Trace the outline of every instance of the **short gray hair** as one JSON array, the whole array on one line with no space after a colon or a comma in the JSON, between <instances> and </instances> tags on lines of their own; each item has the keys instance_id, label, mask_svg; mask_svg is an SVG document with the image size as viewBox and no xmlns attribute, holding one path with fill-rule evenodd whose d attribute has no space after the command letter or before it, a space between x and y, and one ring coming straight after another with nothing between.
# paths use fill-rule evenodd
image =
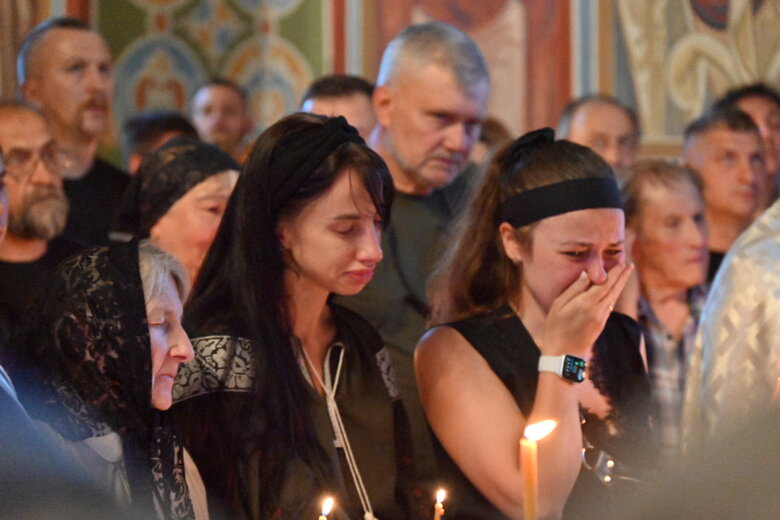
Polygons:
<instances>
[{"instance_id":1,"label":"short gray hair","mask_svg":"<svg viewBox=\"0 0 780 520\"><path fill-rule=\"evenodd\" d=\"M183 304L189 294L190 284L187 273L181 265L173 256L154 245L148 238L140 242L138 247L139 261L139 267L145 300L146 304L153 298L161 294L164 285L168 276L172 277L178 294Z\"/></svg>"},{"instance_id":2,"label":"short gray hair","mask_svg":"<svg viewBox=\"0 0 780 520\"><path fill-rule=\"evenodd\" d=\"M47 33L54 29L68 29L88 31L92 31L92 28L86 23L81 20L70 17L55 17L44 21L30 31L26 36L22 42L17 57L17 84L21 86L27 81L29 75L30 59L40 42Z\"/></svg>"},{"instance_id":3,"label":"short gray hair","mask_svg":"<svg viewBox=\"0 0 780 520\"><path fill-rule=\"evenodd\" d=\"M468 35L453 26L437 21L410 26L400 32L387 46L382 57L376 84L382 86L389 84L398 76L400 71L433 63L452 70L461 89L468 93L481 82L489 82L489 74L486 60L476 44Z\"/></svg>"}]
</instances>

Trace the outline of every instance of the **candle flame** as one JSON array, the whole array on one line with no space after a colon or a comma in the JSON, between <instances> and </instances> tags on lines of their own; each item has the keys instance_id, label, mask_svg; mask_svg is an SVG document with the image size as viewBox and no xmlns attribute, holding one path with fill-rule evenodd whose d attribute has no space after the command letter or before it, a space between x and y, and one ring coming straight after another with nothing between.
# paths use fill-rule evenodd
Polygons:
<instances>
[{"instance_id":1,"label":"candle flame","mask_svg":"<svg viewBox=\"0 0 780 520\"><path fill-rule=\"evenodd\" d=\"M328 497L324 500L322 508L322 516L326 516L330 513L334 503L334 499L330 497Z\"/></svg>"},{"instance_id":2,"label":"candle flame","mask_svg":"<svg viewBox=\"0 0 780 520\"><path fill-rule=\"evenodd\" d=\"M553 431L557 427L557 422L553 420L546 420L528 425L525 429L524 433L524 437L533 441L539 441Z\"/></svg>"},{"instance_id":3,"label":"candle flame","mask_svg":"<svg viewBox=\"0 0 780 520\"><path fill-rule=\"evenodd\" d=\"M436 497L437 503L441 504L444 500L446 497L446 491L443 489L439 489L437 493L436 492Z\"/></svg>"}]
</instances>

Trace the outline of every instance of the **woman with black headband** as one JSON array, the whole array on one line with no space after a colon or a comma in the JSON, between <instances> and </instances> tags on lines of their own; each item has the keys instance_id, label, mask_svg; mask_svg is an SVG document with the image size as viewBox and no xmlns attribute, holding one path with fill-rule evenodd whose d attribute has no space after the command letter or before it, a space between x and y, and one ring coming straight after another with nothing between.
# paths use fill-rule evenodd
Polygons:
<instances>
[{"instance_id":1,"label":"woman with black headband","mask_svg":"<svg viewBox=\"0 0 780 520\"><path fill-rule=\"evenodd\" d=\"M409 469L408 433L388 354L377 334L362 318L328 301L331 294L353 295L364 288L381 258L380 233L388 218L394 188L385 164L343 119L294 113L268 128L254 144L184 315L195 349L197 358L178 374L177 406L187 433L187 444L204 477L215 516L234 518L317 518L325 495L333 496L337 506L328 518L402 519L408 516L403 498Z\"/></svg>"},{"instance_id":2,"label":"woman with black headband","mask_svg":"<svg viewBox=\"0 0 780 520\"><path fill-rule=\"evenodd\" d=\"M558 426L539 443L538 508L539 518L560 518L581 468L584 438L601 450L590 463L601 474L583 477L583 482L614 481L626 474L624 461L636 459L627 447L648 427L646 403L649 391L640 349L640 333L635 321L611 311L633 267L623 262L624 217L618 188L611 168L590 149L565 141L555 141L552 129L533 131L501 149L495 156L458 229L456 237L430 284L434 328L428 332L417 347L415 363L422 403L439 444L438 448L452 498L448 503L448 518L523 518L527 511L523 496L524 480L517 447L527 425L552 418Z\"/></svg>"}]
</instances>

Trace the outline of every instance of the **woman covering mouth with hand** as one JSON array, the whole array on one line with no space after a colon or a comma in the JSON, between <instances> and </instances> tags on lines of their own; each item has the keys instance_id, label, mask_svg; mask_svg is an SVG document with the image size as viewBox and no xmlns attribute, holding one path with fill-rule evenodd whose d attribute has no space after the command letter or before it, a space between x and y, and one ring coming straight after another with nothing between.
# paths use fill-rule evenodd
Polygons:
<instances>
[{"instance_id":1,"label":"woman covering mouth with hand","mask_svg":"<svg viewBox=\"0 0 780 520\"><path fill-rule=\"evenodd\" d=\"M518 443L527 425L551 418L558 426L539 444L538 513L540 518L561 518L566 504L573 518L583 513L571 500L590 500L599 507L609 507L607 486L635 477L636 462L642 460L649 420L649 387L641 354L639 327L631 318L612 311L633 267L624 262L624 212L613 170L593 151L565 140L555 140L551 128L534 131L501 148L493 157L449 248L429 287L435 326L422 338L415 353L415 367L423 407L438 442L438 456L453 496L448 505L448 518L519 519L528 515L523 490L525 476L518 461Z\"/></svg>"}]
</instances>

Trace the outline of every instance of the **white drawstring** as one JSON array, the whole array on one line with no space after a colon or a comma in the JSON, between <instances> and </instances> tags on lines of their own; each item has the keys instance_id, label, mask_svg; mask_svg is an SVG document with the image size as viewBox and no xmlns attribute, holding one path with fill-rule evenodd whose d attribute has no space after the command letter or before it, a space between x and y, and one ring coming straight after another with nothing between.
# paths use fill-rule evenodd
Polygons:
<instances>
[{"instance_id":1,"label":"white drawstring","mask_svg":"<svg viewBox=\"0 0 780 520\"><path fill-rule=\"evenodd\" d=\"M328 352L325 358L324 374L325 382L320 376L308 354L301 344L301 350L317 381L321 386L325 394L328 412L331 424L335 434L335 445L343 449L364 513L364 520L378 520L373 514L371 503L349 441L335 397L343 364L345 349L341 343L335 343ZM341 349L335 377L335 381L331 381L330 372L330 353L333 347L337 347Z\"/></svg>"}]
</instances>

